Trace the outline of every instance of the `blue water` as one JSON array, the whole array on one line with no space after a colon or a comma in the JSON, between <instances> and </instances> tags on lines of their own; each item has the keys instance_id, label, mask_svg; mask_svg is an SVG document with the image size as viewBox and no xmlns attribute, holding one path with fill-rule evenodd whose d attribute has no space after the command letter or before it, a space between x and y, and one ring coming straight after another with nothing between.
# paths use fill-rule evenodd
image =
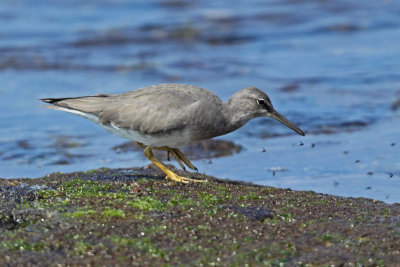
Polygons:
<instances>
[{"instance_id":1,"label":"blue water","mask_svg":"<svg viewBox=\"0 0 400 267\"><path fill-rule=\"evenodd\" d=\"M194 162L200 171L211 175L300 190L308 190L345 196L368 197L391 203L400 201L400 109L391 109L394 102L400 98L400 1L320 1L314 0L292 1L205 1L199 2L180 0L138 1L22 1L3 1L0 10L0 177L37 177L56 171L66 172L104 167L123 167L142 166L149 163L140 152L117 153L111 148L125 142L80 117L41 108L38 98L87 95L99 93L118 93L154 84L170 82L191 84L210 89L226 100L237 90L250 85L256 86L268 92L276 109L298 125L307 133L306 137L297 136L288 129L269 119L256 119L237 131L218 139L230 140L243 146L242 152L233 156Z\"/></svg>"}]
</instances>

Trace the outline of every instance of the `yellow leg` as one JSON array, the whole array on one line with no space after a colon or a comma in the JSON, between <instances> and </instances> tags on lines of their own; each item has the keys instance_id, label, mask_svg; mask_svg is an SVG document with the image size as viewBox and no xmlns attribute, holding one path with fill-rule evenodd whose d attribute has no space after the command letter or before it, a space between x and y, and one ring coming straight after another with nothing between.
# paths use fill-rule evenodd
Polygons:
<instances>
[{"instance_id":1,"label":"yellow leg","mask_svg":"<svg viewBox=\"0 0 400 267\"><path fill-rule=\"evenodd\" d=\"M137 145L138 145L144 149L146 149L147 145L146 147L143 143L137 142L136 141Z\"/></svg>"},{"instance_id":2,"label":"yellow leg","mask_svg":"<svg viewBox=\"0 0 400 267\"><path fill-rule=\"evenodd\" d=\"M182 168L182 169L186 170L186 169L182 163L182 160L186 165L186 166L193 170L198 171L198 169L191 163L189 159L187 159L185 155L180 150L176 148L162 147L157 147L154 149L157 149L164 150L173 155L176 160Z\"/></svg>"},{"instance_id":3,"label":"yellow leg","mask_svg":"<svg viewBox=\"0 0 400 267\"><path fill-rule=\"evenodd\" d=\"M165 173L167 174L166 179L170 179L176 181L185 183L192 182L205 182L205 180L199 180L183 177L176 174L165 167L159 160L155 158L152 152L150 147L146 147L144 151L145 156L150 160Z\"/></svg>"},{"instance_id":4,"label":"yellow leg","mask_svg":"<svg viewBox=\"0 0 400 267\"><path fill-rule=\"evenodd\" d=\"M171 149L167 148L167 153L168 159L169 161L169 154L172 154L175 159L181 167L183 170L187 170L186 169L184 165L177 154L174 150L175 149Z\"/></svg>"},{"instance_id":5,"label":"yellow leg","mask_svg":"<svg viewBox=\"0 0 400 267\"><path fill-rule=\"evenodd\" d=\"M180 159L181 160L191 169L197 171L199 170L193 165L189 159L187 159L183 152L182 153L179 149L175 148L173 149Z\"/></svg>"},{"instance_id":6,"label":"yellow leg","mask_svg":"<svg viewBox=\"0 0 400 267\"><path fill-rule=\"evenodd\" d=\"M182 164L182 160L186 165L186 166L193 170L198 171L198 169L191 163L189 159L187 159L183 152L176 148L162 147L157 147L153 148L156 149L163 150L167 152L167 159L170 160L169 156L171 153L183 170L186 170L185 166ZM136 142L139 146L145 149L146 147L145 145L139 142Z\"/></svg>"}]
</instances>

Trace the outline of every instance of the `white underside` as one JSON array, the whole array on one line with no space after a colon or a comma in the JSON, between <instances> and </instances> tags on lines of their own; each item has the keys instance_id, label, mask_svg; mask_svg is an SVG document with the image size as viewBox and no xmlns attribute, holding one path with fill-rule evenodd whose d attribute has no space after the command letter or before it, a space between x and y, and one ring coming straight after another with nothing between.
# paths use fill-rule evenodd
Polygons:
<instances>
[{"instance_id":1,"label":"white underside","mask_svg":"<svg viewBox=\"0 0 400 267\"><path fill-rule=\"evenodd\" d=\"M108 131L114 134L124 138L139 142L148 146L153 147L159 147L166 146L175 148L188 143L192 141L190 137L191 136L188 130L186 130L179 132L178 131L171 134L166 135L162 135L144 134L138 131L127 129L122 129L112 123L108 125L106 125L99 123L98 117L94 116L94 115L75 110L73 110L57 106L53 108L64 111L78 115L88 119L99 125Z\"/></svg>"},{"instance_id":2,"label":"white underside","mask_svg":"<svg viewBox=\"0 0 400 267\"><path fill-rule=\"evenodd\" d=\"M191 141L189 137L188 131L185 131L178 134L159 135L145 134L141 133L137 131L126 129L121 129L112 123L109 125L105 125L99 124L104 128L112 133L121 137L129 139L138 142L142 143L151 147L159 147L166 146L175 148L187 143Z\"/></svg>"}]
</instances>

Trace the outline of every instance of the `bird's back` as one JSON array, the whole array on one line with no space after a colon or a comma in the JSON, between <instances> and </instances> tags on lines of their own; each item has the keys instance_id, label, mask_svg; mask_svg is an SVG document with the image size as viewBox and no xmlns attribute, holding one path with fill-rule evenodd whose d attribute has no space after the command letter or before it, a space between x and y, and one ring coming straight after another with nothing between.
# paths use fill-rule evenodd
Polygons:
<instances>
[{"instance_id":1,"label":"bird's back","mask_svg":"<svg viewBox=\"0 0 400 267\"><path fill-rule=\"evenodd\" d=\"M112 124L117 127L137 131L146 134L154 134L160 132L166 132L182 128L189 124L194 116L190 116L192 109L202 101L217 105L222 103L220 99L212 92L202 88L183 84L160 84L120 94L114 95L98 95L72 98L42 99L47 103L53 104L50 108L63 110L90 118L92 116L97 119L99 124Z\"/></svg>"}]
</instances>

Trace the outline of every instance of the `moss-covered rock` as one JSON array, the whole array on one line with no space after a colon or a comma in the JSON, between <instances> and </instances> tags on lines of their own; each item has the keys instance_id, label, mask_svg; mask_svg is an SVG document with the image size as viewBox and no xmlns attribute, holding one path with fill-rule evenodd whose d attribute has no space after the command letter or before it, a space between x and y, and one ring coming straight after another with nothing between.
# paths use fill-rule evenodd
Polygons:
<instances>
[{"instance_id":1,"label":"moss-covered rock","mask_svg":"<svg viewBox=\"0 0 400 267\"><path fill-rule=\"evenodd\" d=\"M163 174L151 168L104 169L66 174L57 173L36 179L22 179L0 180L0 266L8 265L25 266L30 264L39 266L54 265L158 266L197 265L213 266L296 265L360 264L365 265L386 265L400 262L400 204L389 205L382 202L359 198L346 198L301 191L294 191L216 179L198 174L190 175L200 179L208 178L209 182L185 184L166 181ZM178 171L182 176L188 173Z\"/></svg>"}]
</instances>

